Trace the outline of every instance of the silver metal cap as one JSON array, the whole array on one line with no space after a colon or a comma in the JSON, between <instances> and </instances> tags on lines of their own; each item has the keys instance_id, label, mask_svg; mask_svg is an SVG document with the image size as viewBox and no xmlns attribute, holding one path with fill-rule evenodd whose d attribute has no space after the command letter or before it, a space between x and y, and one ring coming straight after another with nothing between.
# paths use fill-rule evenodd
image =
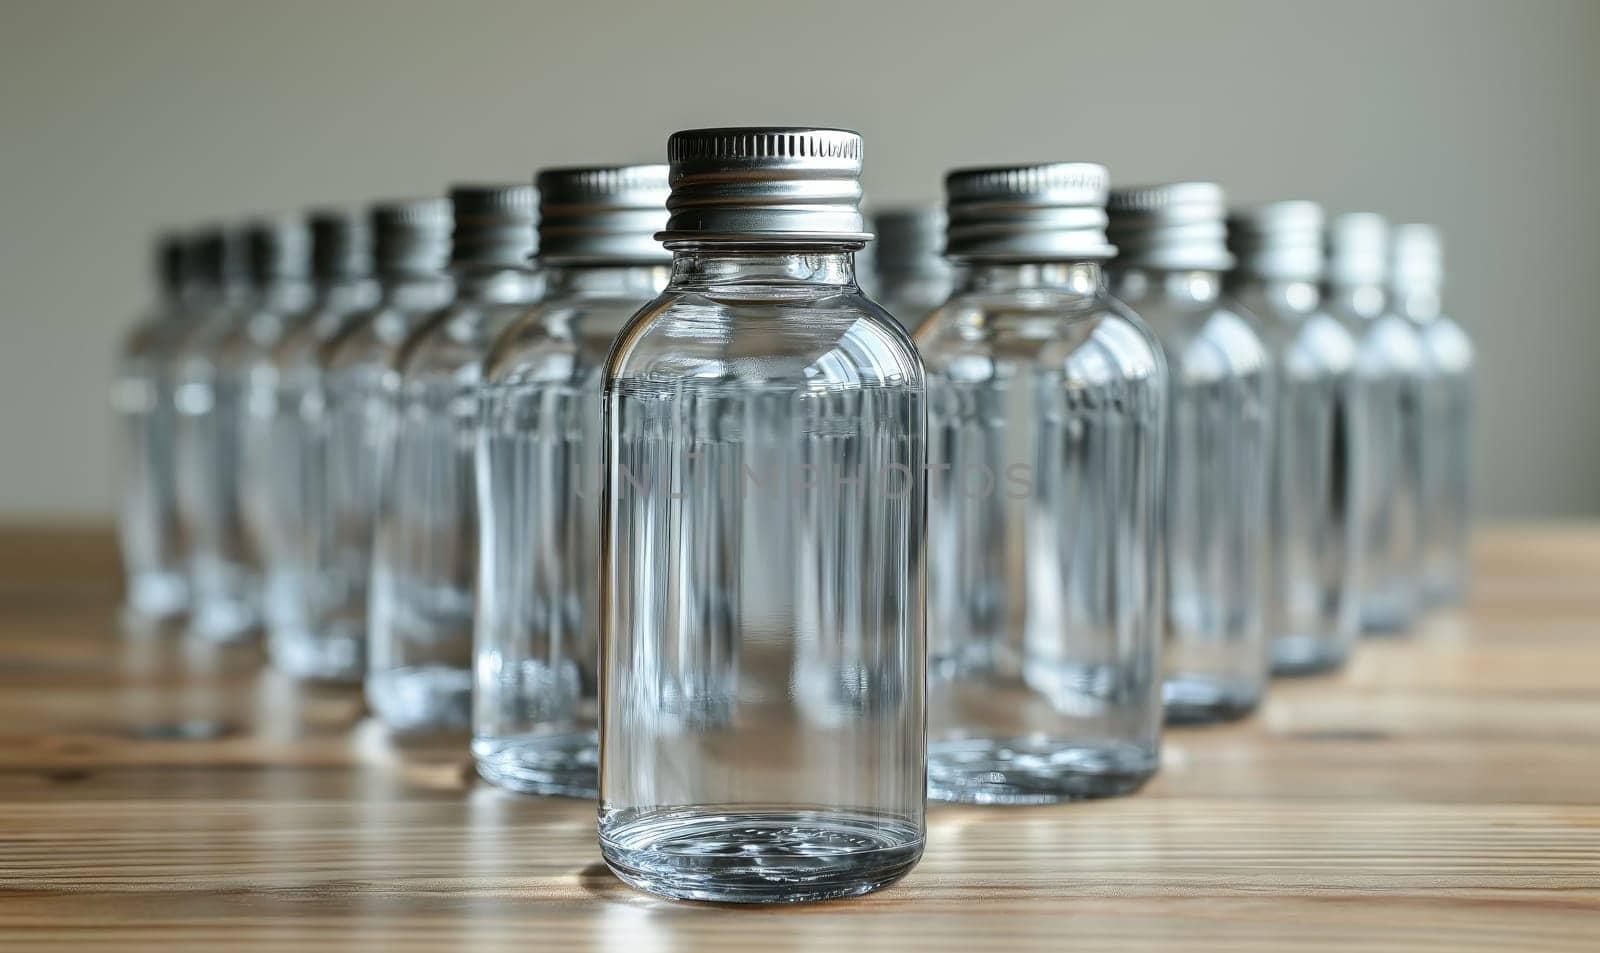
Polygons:
<instances>
[{"instance_id":1,"label":"silver metal cap","mask_svg":"<svg viewBox=\"0 0 1600 953\"><path fill-rule=\"evenodd\" d=\"M1386 280L1388 261L1388 225L1383 217L1373 213L1348 213L1334 217L1329 224L1326 236L1327 258L1327 283L1341 286L1382 284Z\"/></svg>"},{"instance_id":2,"label":"silver metal cap","mask_svg":"<svg viewBox=\"0 0 1600 953\"><path fill-rule=\"evenodd\" d=\"M875 270L880 273L947 276L952 269L943 252L947 223L943 208L936 205L884 209L877 212L871 218L876 239L873 245Z\"/></svg>"},{"instance_id":3,"label":"silver metal cap","mask_svg":"<svg viewBox=\"0 0 1600 953\"><path fill-rule=\"evenodd\" d=\"M453 219L451 202L443 196L382 202L374 205L369 213L374 239L376 271L380 274L429 274L443 271L449 262Z\"/></svg>"},{"instance_id":4,"label":"silver metal cap","mask_svg":"<svg viewBox=\"0 0 1600 953\"><path fill-rule=\"evenodd\" d=\"M245 229L239 226L211 226L196 236L194 249L196 273L201 281L214 286L243 282L249 279L248 254L248 242Z\"/></svg>"},{"instance_id":5,"label":"silver metal cap","mask_svg":"<svg viewBox=\"0 0 1600 953\"><path fill-rule=\"evenodd\" d=\"M312 245L312 273L318 280L329 280L364 277L372 273L372 232L367 216L356 209L344 208L326 208L312 211L309 216Z\"/></svg>"},{"instance_id":6,"label":"silver metal cap","mask_svg":"<svg viewBox=\"0 0 1600 953\"><path fill-rule=\"evenodd\" d=\"M672 134L668 142L671 192L666 204L671 217L656 238L665 243L701 241L859 243L871 240L860 212L863 139L857 132L838 129L795 127L749 127L687 130Z\"/></svg>"},{"instance_id":7,"label":"silver metal cap","mask_svg":"<svg viewBox=\"0 0 1600 953\"><path fill-rule=\"evenodd\" d=\"M1325 217L1322 207L1315 202L1304 200L1287 200L1235 211L1228 217L1228 245L1237 259L1236 270L1243 275L1266 280L1316 282L1322 279L1325 266L1323 240Z\"/></svg>"},{"instance_id":8,"label":"silver metal cap","mask_svg":"<svg viewBox=\"0 0 1600 953\"><path fill-rule=\"evenodd\" d=\"M1106 237L1106 209L1109 174L1104 166L1090 163L1052 163L1025 166L961 169L948 174L945 182L948 216L946 254L955 259L1041 261L1106 260L1117 253Z\"/></svg>"},{"instance_id":9,"label":"silver metal cap","mask_svg":"<svg viewBox=\"0 0 1600 953\"><path fill-rule=\"evenodd\" d=\"M311 273L311 239L309 227L302 216L288 214L255 220L247 225L247 235L250 277L259 286L281 279L305 279Z\"/></svg>"},{"instance_id":10,"label":"silver metal cap","mask_svg":"<svg viewBox=\"0 0 1600 953\"><path fill-rule=\"evenodd\" d=\"M1390 281L1393 289L1400 292L1415 291L1437 291L1444 281L1444 270L1442 240L1436 227L1424 224L1405 224L1394 227L1391 234L1391 260Z\"/></svg>"},{"instance_id":11,"label":"silver metal cap","mask_svg":"<svg viewBox=\"0 0 1600 953\"><path fill-rule=\"evenodd\" d=\"M449 194L454 218L450 263L454 266L501 268L524 268L536 249L537 194L531 184L471 184L452 187Z\"/></svg>"},{"instance_id":12,"label":"silver metal cap","mask_svg":"<svg viewBox=\"0 0 1600 953\"><path fill-rule=\"evenodd\" d=\"M539 197L538 257L548 260L584 260L643 263L669 261L672 256L654 236L666 226L669 168L664 163L626 166L546 169L539 172L535 181Z\"/></svg>"},{"instance_id":13,"label":"silver metal cap","mask_svg":"<svg viewBox=\"0 0 1600 953\"><path fill-rule=\"evenodd\" d=\"M1115 264L1169 270L1225 271L1235 263L1226 246L1226 203L1223 189L1217 183L1193 181L1116 189L1111 192L1107 204L1109 216L1108 239L1119 249Z\"/></svg>"}]
</instances>

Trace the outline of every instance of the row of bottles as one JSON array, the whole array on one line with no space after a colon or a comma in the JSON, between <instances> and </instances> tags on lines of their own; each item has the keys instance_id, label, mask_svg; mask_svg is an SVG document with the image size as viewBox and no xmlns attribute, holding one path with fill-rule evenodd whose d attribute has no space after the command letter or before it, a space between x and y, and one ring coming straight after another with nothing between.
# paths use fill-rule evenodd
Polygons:
<instances>
[{"instance_id":1,"label":"row of bottles","mask_svg":"<svg viewBox=\"0 0 1600 953\"><path fill-rule=\"evenodd\" d=\"M442 198L273 218L162 244L163 306L128 339L113 396L124 434L123 531L130 615L145 624L183 618L195 637L226 642L264 630L271 664L297 677L363 682L372 712L397 732L469 727L479 774L511 790L599 799L602 855L623 880L673 897L795 901L864 892L900 877L921 856L925 796L977 803L1043 803L1133 792L1157 770L1162 724L1240 719L1257 708L1271 675L1330 671L1350 656L1359 631L1402 632L1424 608L1458 601L1465 585L1472 355L1459 328L1439 313L1442 261L1435 232L1287 201L1233 214L1210 182L1111 190L1105 168L1082 162L961 170L947 176L945 208L882 213L867 297L855 273L870 234L860 208L861 137L838 129L690 130L668 141L669 165L548 169L530 186L461 186Z\"/></svg>"}]
</instances>

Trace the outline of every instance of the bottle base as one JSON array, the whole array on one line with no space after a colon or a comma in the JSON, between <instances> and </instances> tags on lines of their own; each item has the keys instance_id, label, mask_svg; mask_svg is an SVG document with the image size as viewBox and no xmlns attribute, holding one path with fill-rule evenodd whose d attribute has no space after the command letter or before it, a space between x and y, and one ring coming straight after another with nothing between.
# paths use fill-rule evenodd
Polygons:
<instances>
[{"instance_id":1,"label":"bottle base","mask_svg":"<svg viewBox=\"0 0 1600 953\"><path fill-rule=\"evenodd\" d=\"M1154 774L1159 760L1155 751L1126 743L1067 741L1054 742L1037 738L942 741L929 744L929 796L937 800L986 805L1031 805L1120 796L1136 791Z\"/></svg>"},{"instance_id":2,"label":"bottle base","mask_svg":"<svg viewBox=\"0 0 1600 953\"><path fill-rule=\"evenodd\" d=\"M1204 724L1236 721L1247 717L1255 711L1261 701L1261 689L1259 685L1237 680L1225 680L1199 676L1181 674L1166 678L1162 687L1164 715L1167 724L1181 725Z\"/></svg>"},{"instance_id":3,"label":"bottle base","mask_svg":"<svg viewBox=\"0 0 1600 953\"><path fill-rule=\"evenodd\" d=\"M675 899L745 903L800 903L858 895L877 890L903 877L920 860L924 844L924 830L901 819L843 811L742 808L724 811L712 806L612 813L602 819L600 842L604 860L617 877L636 889Z\"/></svg>"},{"instance_id":4,"label":"bottle base","mask_svg":"<svg viewBox=\"0 0 1600 953\"><path fill-rule=\"evenodd\" d=\"M296 679L327 682L353 683L362 681L365 656L364 640L347 635L316 635L306 630L293 631L276 631L270 634L268 641L269 660L274 668Z\"/></svg>"},{"instance_id":5,"label":"bottle base","mask_svg":"<svg viewBox=\"0 0 1600 953\"><path fill-rule=\"evenodd\" d=\"M1334 672L1342 668L1348 660L1348 651L1342 647L1331 644L1328 640L1309 635L1287 635L1273 640L1270 657L1272 675L1278 677L1304 677Z\"/></svg>"},{"instance_id":6,"label":"bottle base","mask_svg":"<svg viewBox=\"0 0 1600 953\"><path fill-rule=\"evenodd\" d=\"M472 747L478 774L493 785L521 793L594 799L598 798L598 744L596 731L582 731L559 734L518 736L510 738L474 739Z\"/></svg>"},{"instance_id":7,"label":"bottle base","mask_svg":"<svg viewBox=\"0 0 1600 953\"><path fill-rule=\"evenodd\" d=\"M368 705L380 721L395 732L419 732L468 729L471 723L471 703L472 675L470 671L442 665L409 667L369 673L365 680L365 692Z\"/></svg>"},{"instance_id":8,"label":"bottle base","mask_svg":"<svg viewBox=\"0 0 1600 953\"><path fill-rule=\"evenodd\" d=\"M198 604L190 615L186 633L190 638L217 643L234 643L254 639L259 633L259 618L253 607L243 601L229 600L222 601L208 600Z\"/></svg>"}]
</instances>

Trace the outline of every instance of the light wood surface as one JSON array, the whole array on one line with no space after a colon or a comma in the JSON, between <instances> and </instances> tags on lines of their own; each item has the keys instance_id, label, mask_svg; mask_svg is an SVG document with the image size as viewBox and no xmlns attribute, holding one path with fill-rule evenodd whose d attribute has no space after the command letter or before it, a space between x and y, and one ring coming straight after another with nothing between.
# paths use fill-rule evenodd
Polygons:
<instances>
[{"instance_id":1,"label":"light wood surface","mask_svg":"<svg viewBox=\"0 0 1600 953\"><path fill-rule=\"evenodd\" d=\"M1469 611L1434 618L1407 640L1368 641L1343 675L1278 683L1259 717L1234 727L1170 731L1158 780L1135 798L1034 809L933 808L927 857L904 882L867 898L790 908L744 908L664 902L622 887L598 862L591 804L509 795L473 779L461 738L397 744L366 717L356 690L299 686L261 668L257 649L203 650L170 636L125 636L116 625L116 567L108 535L90 530L12 530L0 533L0 949L314 950L619 949L634 953L668 950L1338 950L1600 950L1600 526L1497 529L1481 534L1475 601Z\"/></svg>"}]
</instances>

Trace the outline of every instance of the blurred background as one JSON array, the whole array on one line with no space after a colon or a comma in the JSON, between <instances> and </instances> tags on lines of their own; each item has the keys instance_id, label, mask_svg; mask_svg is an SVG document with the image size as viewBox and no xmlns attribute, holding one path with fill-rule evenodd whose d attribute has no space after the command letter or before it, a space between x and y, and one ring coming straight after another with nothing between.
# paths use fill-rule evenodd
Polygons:
<instances>
[{"instance_id":1,"label":"blurred background","mask_svg":"<svg viewBox=\"0 0 1600 953\"><path fill-rule=\"evenodd\" d=\"M1556 517L1600 513L1600 187L1600 2L1479 0L1002 2L503 2L147 0L0 0L0 286L5 314L0 351L0 520L109 520L113 503L107 388L117 338L150 298L148 242L154 230L281 209L441 192L451 180L523 180L541 165L662 160L666 135L685 126L758 123L843 125L865 133L868 199L878 204L936 198L944 169L963 164L1063 159L1105 162L1119 184L1179 178L1219 179L1240 203L1294 196L1441 226L1448 244L1448 310L1476 339L1482 370L1479 510L1494 518Z\"/></svg>"}]
</instances>

